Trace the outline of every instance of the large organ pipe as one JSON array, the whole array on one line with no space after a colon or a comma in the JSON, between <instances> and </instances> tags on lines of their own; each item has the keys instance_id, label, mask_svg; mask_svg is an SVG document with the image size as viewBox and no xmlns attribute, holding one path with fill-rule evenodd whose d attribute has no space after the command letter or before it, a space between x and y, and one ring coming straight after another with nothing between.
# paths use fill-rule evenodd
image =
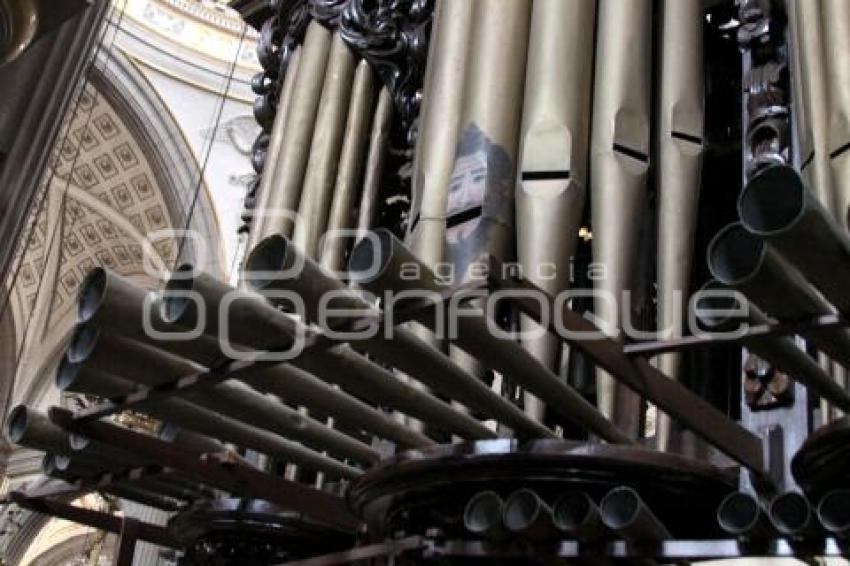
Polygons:
<instances>
[{"instance_id":1,"label":"large organ pipe","mask_svg":"<svg viewBox=\"0 0 850 566\"><path fill-rule=\"evenodd\" d=\"M257 203L254 209L247 249L252 249L260 239L265 230L264 226L267 219L266 212L269 205L274 181L277 177L279 159L283 144L288 143L286 132L286 122L293 97L294 86L301 58L301 50L300 46L295 49L287 66L286 73L282 84L275 117L260 183L257 192Z\"/></svg>"},{"instance_id":2,"label":"large organ pipe","mask_svg":"<svg viewBox=\"0 0 850 566\"><path fill-rule=\"evenodd\" d=\"M850 298L847 291L850 286L850 238L845 227L839 224L824 206L804 184L798 172L790 166L776 166L767 168L751 179L740 195L738 203L738 210L743 225L749 231L762 239L798 270L834 305L842 312L850 311Z\"/></svg>"},{"instance_id":3,"label":"large organ pipe","mask_svg":"<svg viewBox=\"0 0 850 566\"><path fill-rule=\"evenodd\" d=\"M709 244L708 253L709 268L713 276L722 283L741 292L769 315L780 319L793 320L835 312L793 266L779 256L776 251L743 228L740 223L733 223L721 230ZM801 334L813 342L816 346L832 358L846 366L850 363L850 332L844 329L815 329L806 331Z\"/></svg>"},{"instance_id":4,"label":"large organ pipe","mask_svg":"<svg viewBox=\"0 0 850 566\"><path fill-rule=\"evenodd\" d=\"M332 33L316 21L312 21L308 27L302 48L298 71L294 79L292 98L286 113L285 135L286 141L281 148L274 177L269 188L265 222L261 231L255 235L258 240L270 234L282 233L291 234L294 226L294 218L298 208L306 168L332 40Z\"/></svg>"},{"instance_id":5,"label":"large organ pipe","mask_svg":"<svg viewBox=\"0 0 850 566\"><path fill-rule=\"evenodd\" d=\"M209 409L205 409L179 398L169 398L152 402L142 403L135 407L138 411L160 419L170 421L188 429L267 454L280 457L308 468L323 471L334 477L350 478L359 475L360 471L356 469L268 431L257 428ZM108 397L129 392L134 386L129 382L101 371L72 363L72 368L66 367L61 370L62 376L57 376L65 390Z\"/></svg>"},{"instance_id":6,"label":"large organ pipe","mask_svg":"<svg viewBox=\"0 0 850 566\"><path fill-rule=\"evenodd\" d=\"M346 124L347 113L356 63L355 57L338 32L334 32L321 99L319 104L314 132L298 210L299 216L294 229L293 241L311 257L318 257L320 239L326 230Z\"/></svg>"},{"instance_id":7,"label":"large organ pipe","mask_svg":"<svg viewBox=\"0 0 850 566\"><path fill-rule=\"evenodd\" d=\"M393 102L391 92L385 87L379 91L377 104L371 128L368 153L366 159L362 192L358 212L357 231L359 235L371 229L376 221L382 173L386 154L388 148L391 123L393 112Z\"/></svg>"},{"instance_id":8,"label":"large organ pipe","mask_svg":"<svg viewBox=\"0 0 850 566\"><path fill-rule=\"evenodd\" d=\"M703 152L704 116L703 55L702 34L703 22L702 13L703 3L699 0L664 0L663 5L663 19L661 34L660 104L658 142L658 181L659 205L657 266L658 290L658 323L662 339L680 337L683 331L696 228ZM674 379L680 379L680 354L672 353L658 357L658 368L666 375ZM656 421L657 446L663 450L669 450L671 421L667 415L659 412Z\"/></svg>"},{"instance_id":9,"label":"large organ pipe","mask_svg":"<svg viewBox=\"0 0 850 566\"><path fill-rule=\"evenodd\" d=\"M466 310L464 316L456 317L457 331L456 343L468 353L536 395L549 401L551 407L567 418L585 427L591 432L609 442L631 444L633 440L621 431L572 388L561 380L519 345L509 340L501 340L493 335L487 316L481 309L471 308ZM354 247L349 265L352 281L375 293L429 290L437 290L439 285L435 275L421 262L389 231L381 229L373 232L373 237L365 238ZM434 326L433 312L420 312L419 320ZM414 265L418 278L404 277L400 269L409 269Z\"/></svg>"},{"instance_id":10,"label":"large organ pipe","mask_svg":"<svg viewBox=\"0 0 850 566\"><path fill-rule=\"evenodd\" d=\"M355 211L362 179L362 175L367 149L370 122L373 112L376 86L374 74L366 60L361 60L356 70L351 91L351 99L348 109L348 115L332 202L327 223L327 233L332 235L340 231L340 235L325 240L319 255L322 265L333 271L341 271L345 265L345 252L350 239L341 235L346 231L354 229L356 225Z\"/></svg>"},{"instance_id":11,"label":"large organ pipe","mask_svg":"<svg viewBox=\"0 0 850 566\"><path fill-rule=\"evenodd\" d=\"M468 438L488 438L492 436L482 425L470 417L458 414L444 403L424 393L414 391L398 381L390 372L356 353L342 344L320 352L305 352L292 362L293 367L282 365L272 369L240 371L235 375L241 379L250 379L252 383L262 383L261 388L269 389L273 380L281 383L277 392L286 398L295 392L287 392L285 383L292 383L293 390L308 378L303 371L298 375L297 368L317 375L326 381L337 384L365 398L387 400L402 411L424 416L433 423ZM247 325L255 318L258 326L279 324L278 332L270 329L268 334L252 332L250 346L263 348L276 345L276 341L285 335L293 320L262 301L254 302L249 296L239 314ZM190 279L179 278L170 281L177 286L190 285L196 292L200 292L211 310L217 310L226 294L234 290L204 274ZM431 441L417 432L408 430L396 423L383 422L381 430L390 437L408 446L421 446ZM182 312L177 304L188 307L194 303L181 301L179 296L164 298L165 311L175 315L187 314L185 321L179 316L173 320L192 326L194 321L190 308ZM366 418L362 411L351 405L338 404L332 412L346 418ZM338 399L341 404L346 398L345 394L329 395L323 401L328 402ZM258 268L254 260L249 258L247 264L249 271ZM270 375L277 375L276 380L262 379ZM215 335L215 326L205 330ZM250 285L253 280L249 275L245 282ZM372 418L368 422L374 427L376 419Z\"/></svg>"},{"instance_id":12,"label":"large organ pipe","mask_svg":"<svg viewBox=\"0 0 850 566\"><path fill-rule=\"evenodd\" d=\"M830 55L824 56L828 86L828 116L829 144L828 148L835 191L834 196L837 216L842 225L847 227L850 204L850 140L850 91L847 87L850 82L850 3L843 0L822 0L822 16L824 44L829 47Z\"/></svg>"},{"instance_id":13,"label":"large organ pipe","mask_svg":"<svg viewBox=\"0 0 850 566\"><path fill-rule=\"evenodd\" d=\"M472 18L476 2L461 2L441 1L435 9L435 20L430 42L429 64L425 70L423 106L420 115L420 127L413 164L412 195L409 230L407 240L412 248L425 263L434 269L445 257L447 197L452 176L456 145L461 124L464 94L464 77L469 64L467 59L473 22ZM415 323L410 325L410 330L437 348L444 347L427 329ZM470 366L453 353L454 360L462 368ZM422 386L421 381L411 380L413 386ZM457 409L466 410L463 406L455 402Z\"/></svg>"},{"instance_id":14,"label":"large organ pipe","mask_svg":"<svg viewBox=\"0 0 850 566\"><path fill-rule=\"evenodd\" d=\"M513 428L518 435L536 437L552 436L552 432L540 423L529 418L512 403L491 391L486 385L456 365L444 354L403 327L395 327L390 340L379 333L373 338L353 343L356 348L365 350L379 359L424 382L434 390L475 408ZM334 297L329 305L336 309L362 310L365 314L374 312L372 306L354 290L347 288L342 282L303 255L282 236L273 236L263 241L254 251L246 263L253 273L270 272L278 273L267 278L257 275L245 282L259 292L270 290L287 290L297 293L305 302L307 320L321 324L317 307L322 297ZM427 394L413 389L411 395L425 400L434 398ZM295 265L301 266L297 276L284 276ZM436 420L421 412L408 412L417 417L425 416L432 424ZM399 382L395 387L405 391L412 391ZM472 418L461 414L464 419Z\"/></svg>"},{"instance_id":15,"label":"large organ pipe","mask_svg":"<svg viewBox=\"0 0 850 566\"><path fill-rule=\"evenodd\" d=\"M761 358L768 361L781 371L793 377L845 411L850 409L850 395L831 378L812 357L798 347L793 338L784 336L769 336L746 340L742 343ZM744 323L759 325L768 324L770 319L754 304L740 305L732 294L722 294L722 286L715 280L710 280L700 290L694 306L698 320L705 328L717 332L731 332ZM736 319L728 314L735 312L746 312L746 316Z\"/></svg>"},{"instance_id":16,"label":"large organ pipe","mask_svg":"<svg viewBox=\"0 0 850 566\"><path fill-rule=\"evenodd\" d=\"M531 2L527 0L476 0L467 61L461 131L457 143L447 203L446 261L453 265L455 276L460 280L464 279L470 266L485 252L505 260L510 253L513 234L513 206L525 68L531 9ZM452 346L452 359L464 369L483 378L484 367L461 349Z\"/></svg>"},{"instance_id":17,"label":"large organ pipe","mask_svg":"<svg viewBox=\"0 0 850 566\"><path fill-rule=\"evenodd\" d=\"M553 296L567 289L570 284L571 266L582 218L587 182L587 168L596 0L536 0L533 5L526 77L520 155L520 177L516 194L517 252L525 277ZM561 341L550 332L524 338L523 344L546 368L555 369ZM526 391L524 403L526 413L538 420L543 420L545 404ZM539 329L539 325L523 315L522 324L525 333Z\"/></svg>"},{"instance_id":18,"label":"large organ pipe","mask_svg":"<svg viewBox=\"0 0 850 566\"><path fill-rule=\"evenodd\" d=\"M337 390L305 371L290 364L282 364L270 367L243 369L233 373L233 377L259 390L275 394L287 401L331 415L341 421L363 428L406 447L422 447L432 443L427 437L407 429L384 414L343 392ZM284 337L294 332L294 319L254 296L247 296L232 304L230 310L235 318L241 322L238 328L254 326L254 331L233 332L231 339L248 347L263 349L280 345ZM190 290L201 295L206 311L218 312L226 298L238 291L203 272L190 277L180 276L169 281L166 288ZM162 300L167 320L178 326L193 328L197 322L196 303L184 300L179 296L167 296ZM217 336L221 331L216 324L212 324L213 316L207 316L204 333ZM133 363L127 363L123 369L132 372ZM169 376L179 375L177 367Z\"/></svg>"},{"instance_id":19,"label":"large organ pipe","mask_svg":"<svg viewBox=\"0 0 850 566\"><path fill-rule=\"evenodd\" d=\"M615 0L600 0L597 33L596 62L591 145L591 176L593 180L591 199L594 262L604 267L604 276L596 279L595 290L600 293L595 302L595 315L606 324L605 332L618 333L626 304L624 293L633 291L638 237L646 205L646 189L650 147L651 38L652 0L637 0L626 2ZM636 394L614 383L612 376L597 368L597 403L603 414L616 419L630 436L636 436L640 423L640 401Z\"/></svg>"},{"instance_id":20,"label":"large organ pipe","mask_svg":"<svg viewBox=\"0 0 850 566\"><path fill-rule=\"evenodd\" d=\"M844 217L836 214L835 190L830 165L829 119L828 88L826 71L827 59L824 43L821 0L796 0L788 4L794 42L794 64L792 73L794 77L794 103L797 110L795 114L799 125L798 130L802 171L821 203L843 225Z\"/></svg>"},{"instance_id":21,"label":"large organ pipe","mask_svg":"<svg viewBox=\"0 0 850 566\"><path fill-rule=\"evenodd\" d=\"M468 63L468 52L475 2L453 2L449 0L440 0L435 8L434 23L430 44L429 63L426 69L423 101L419 121L419 136L417 141L412 182L411 224L407 238L413 251L430 267L444 259L447 201L454 163L456 146L461 124L464 87L464 76Z\"/></svg>"},{"instance_id":22,"label":"large organ pipe","mask_svg":"<svg viewBox=\"0 0 850 566\"><path fill-rule=\"evenodd\" d=\"M360 442L309 418L240 382L234 381L209 386L179 395L193 404L262 429L328 449L333 453L366 462L377 461L377 454ZM84 325L79 327L69 347L68 354L57 372L57 385L68 387L76 383L79 388L84 381L97 388L97 379L101 373L134 380L146 386L156 387L169 379L190 374L193 367L182 360ZM94 393L115 398L115 393ZM132 371L132 367L139 367L142 371ZM157 370L151 371L153 365Z\"/></svg>"}]
</instances>

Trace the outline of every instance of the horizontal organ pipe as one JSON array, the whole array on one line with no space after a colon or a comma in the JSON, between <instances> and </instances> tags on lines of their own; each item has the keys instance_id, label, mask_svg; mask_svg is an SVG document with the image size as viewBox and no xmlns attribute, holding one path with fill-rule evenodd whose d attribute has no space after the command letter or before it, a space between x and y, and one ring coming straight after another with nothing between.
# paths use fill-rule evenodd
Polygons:
<instances>
[{"instance_id":1,"label":"horizontal organ pipe","mask_svg":"<svg viewBox=\"0 0 850 566\"><path fill-rule=\"evenodd\" d=\"M552 432L542 425L525 416L515 405L491 391L485 384L463 371L444 354L405 328L395 327L392 340L385 339L381 333L370 339L354 344L380 359L421 380L437 391L500 420L512 427L522 436L552 436ZM352 309L374 314L373 308L355 291L347 288L344 284L303 255L282 236L265 239L254 251L246 264L256 273L263 271L281 274L267 279L256 277L245 282L262 294L263 290L282 289L295 292L305 300L308 321L318 322L317 306L322 297L334 293L334 300L329 304L335 308ZM397 383L395 387L421 399L434 399L429 395ZM424 411L413 411L397 406L400 410L432 423L436 421ZM297 276L284 277L282 272L298 265L303 266ZM471 419L452 410L453 418ZM487 430L487 436L493 435Z\"/></svg>"},{"instance_id":2,"label":"horizontal organ pipe","mask_svg":"<svg viewBox=\"0 0 850 566\"><path fill-rule=\"evenodd\" d=\"M823 300L800 273L760 239L746 231L740 223L733 223L722 229L709 244L708 253L709 268L713 276L722 283L741 292L769 315L781 319L792 320L832 313L832 307ZM829 356L846 366L850 363L850 332L844 329L807 330L803 335Z\"/></svg>"},{"instance_id":3,"label":"horizontal organ pipe","mask_svg":"<svg viewBox=\"0 0 850 566\"><path fill-rule=\"evenodd\" d=\"M192 404L263 429L324 448L335 454L366 462L376 462L379 456L364 444L299 414L293 409L257 392L247 385L237 382L231 382L212 385L179 395ZM191 367L183 361L83 324L69 346L67 358L57 374L57 384L69 386L84 380L96 386L99 373L132 377L145 386L155 386L161 384L171 376L176 377L189 374ZM123 368L147 363L157 365L157 372L120 373ZM161 405L169 400L147 403L146 407Z\"/></svg>"},{"instance_id":4,"label":"horizontal organ pipe","mask_svg":"<svg viewBox=\"0 0 850 566\"><path fill-rule=\"evenodd\" d=\"M536 0L533 5L525 89L520 155L520 178L518 182L516 204L518 260L529 280L553 296L569 287L572 262L583 212L587 179L587 166L593 62L594 27L596 8L596 0ZM522 340L524 345L547 369L554 369L561 342L556 336L548 333ZM542 401L526 391L524 404L526 413L539 421L543 420L545 407ZM526 333L539 326L523 314L521 322ZM540 277L539 266L552 265L554 277Z\"/></svg>"},{"instance_id":5,"label":"horizontal organ pipe","mask_svg":"<svg viewBox=\"0 0 850 566\"><path fill-rule=\"evenodd\" d=\"M312 469L323 471L334 477L350 478L360 474L359 470L318 453L277 435L254 427L211 410L205 409L178 398L170 398L151 403L139 404L137 410L157 418L178 424L183 427L267 454L280 457ZM69 372L57 377L66 390L109 397L125 393L132 387L132 383L92 368L86 368L75 363L69 362L60 371Z\"/></svg>"},{"instance_id":6,"label":"horizontal organ pipe","mask_svg":"<svg viewBox=\"0 0 850 566\"><path fill-rule=\"evenodd\" d=\"M850 395L841 387L804 351L798 347L793 338L785 336L769 336L746 340L743 344L760 357L772 363L780 370L790 375L845 411L850 410ZM759 325L766 324L770 321L767 316L753 304L746 305L747 317L738 321L727 317L701 316L700 323L707 328L716 331L734 330L736 326L746 322ZM711 297L704 295L696 303L697 312L716 312L723 310L734 312L744 305L740 305L731 297ZM713 279L700 288L701 293L712 290L718 290L723 287Z\"/></svg>"},{"instance_id":7,"label":"horizontal organ pipe","mask_svg":"<svg viewBox=\"0 0 850 566\"><path fill-rule=\"evenodd\" d=\"M510 341L500 340L492 335L483 310L473 314L467 309L465 316L457 317L458 333L456 344L504 376L540 397L545 399L565 417L585 427L593 433L610 442L631 444L632 440L615 426L573 389L556 376L520 346ZM408 290L435 290L439 288L436 276L424 265L396 238L388 230L376 230L372 237L363 239L354 249L349 266L352 278L355 282L376 293L397 292ZM401 266L415 266L420 278L416 280L406 280L400 276ZM433 322L431 312L421 314L423 322ZM369 273L365 270L371 267L377 267L377 273Z\"/></svg>"},{"instance_id":8,"label":"horizontal organ pipe","mask_svg":"<svg viewBox=\"0 0 850 566\"><path fill-rule=\"evenodd\" d=\"M342 421L363 428L406 447L422 447L432 443L427 437L409 430L377 410L343 392L337 390L305 371L289 363L265 368L248 368L234 373L233 377L263 391L273 393L287 401L322 411ZM286 337L297 333L295 319L283 313L254 295L243 294L244 298L234 302L229 310L239 321L239 326L231 333L232 339L248 347L263 349L282 345ZM238 291L206 274L200 273L189 278L183 274L169 281L166 289L180 289L199 293L206 310L217 313L227 296ZM196 312L197 304L177 296L167 296L162 300L168 321L178 326L193 328L197 320ZM209 315L203 332L218 336L219 328Z\"/></svg>"}]
</instances>

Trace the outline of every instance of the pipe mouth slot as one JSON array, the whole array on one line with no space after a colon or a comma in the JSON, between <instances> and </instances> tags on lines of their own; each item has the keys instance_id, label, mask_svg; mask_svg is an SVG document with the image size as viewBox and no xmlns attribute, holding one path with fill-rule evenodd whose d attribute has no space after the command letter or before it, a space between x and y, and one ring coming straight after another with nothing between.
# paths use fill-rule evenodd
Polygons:
<instances>
[{"instance_id":1,"label":"pipe mouth slot","mask_svg":"<svg viewBox=\"0 0 850 566\"><path fill-rule=\"evenodd\" d=\"M761 172L747 183L739 197L738 204L739 215L747 230L762 236L778 233L793 225L803 215L806 204L806 189L797 171L788 166L772 166Z\"/></svg>"},{"instance_id":2,"label":"pipe mouth slot","mask_svg":"<svg viewBox=\"0 0 850 566\"><path fill-rule=\"evenodd\" d=\"M850 489L839 489L827 493L822 499L817 510L818 517L824 528L833 533L843 533L850 532Z\"/></svg>"},{"instance_id":3,"label":"pipe mouth slot","mask_svg":"<svg viewBox=\"0 0 850 566\"><path fill-rule=\"evenodd\" d=\"M288 239L281 235L272 235L260 241L250 253L246 261L244 270L245 276L244 281L251 288L257 290L265 289L271 285L272 281L267 274L285 270L287 262L287 257L290 243Z\"/></svg>"},{"instance_id":4,"label":"pipe mouth slot","mask_svg":"<svg viewBox=\"0 0 850 566\"><path fill-rule=\"evenodd\" d=\"M553 521L558 529L566 531L573 531L578 529L588 523L593 514L594 503L588 495L583 492L575 491L562 494L553 505Z\"/></svg>"},{"instance_id":5,"label":"pipe mouth slot","mask_svg":"<svg viewBox=\"0 0 850 566\"><path fill-rule=\"evenodd\" d=\"M369 283L376 280L386 269L394 253L393 234L385 228L378 228L357 242L352 249L348 265L349 277L352 282L360 284Z\"/></svg>"},{"instance_id":6,"label":"pipe mouth slot","mask_svg":"<svg viewBox=\"0 0 850 566\"><path fill-rule=\"evenodd\" d=\"M11 412L8 420L7 429L7 434L9 438L13 443L18 444L26 436L26 432L29 424L29 409L24 405L17 405Z\"/></svg>"},{"instance_id":7,"label":"pipe mouth slot","mask_svg":"<svg viewBox=\"0 0 850 566\"><path fill-rule=\"evenodd\" d=\"M77 363L81 362L89 358L99 341L100 335L100 330L92 324L78 324L74 331L65 356L69 361Z\"/></svg>"},{"instance_id":8,"label":"pipe mouth slot","mask_svg":"<svg viewBox=\"0 0 850 566\"><path fill-rule=\"evenodd\" d=\"M734 492L725 497L718 508L717 519L720 526L725 532L735 535L741 535L751 530L757 525L761 512L758 501L753 497L744 493Z\"/></svg>"},{"instance_id":9,"label":"pipe mouth slot","mask_svg":"<svg viewBox=\"0 0 850 566\"><path fill-rule=\"evenodd\" d=\"M162 296L161 314L164 320L168 323L175 323L185 316L187 311L194 303L186 293L194 289L194 277L190 276L175 276L173 274L194 273L195 268L193 264L185 263L174 269L172 276L166 284L165 288L165 292ZM179 295L171 295L167 291L178 291Z\"/></svg>"},{"instance_id":10,"label":"pipe mouth slot","mask_svg":"<svg viewBox=\"0 0 850 566\"><path fill-rule=\"evenodd\" d=\"M61 391L65 391L71 389L73 386L79 373L80 365L78 362L72 361L66 354L62 359L57 370L55 378L55 386Z\"/></svg>"},{"instance_id":11,"label":"pipe mouth slot","mask_svg":"<svg viewBox=\"0 0 850 566\"><path fill-rule=\"evenodd\" d=\"M81 285L78 297L78 322L86 322L92 319L99 309L102 304L106 289L107 283L107 274L105 269L98 267L89 272Z\"/></svg>"},{"instance_id":12,"label":"pipe mouth slot","mask_svg":"<svg viewBox=\"0 0 850 566\"><path fill-rule=\"evenodd\" d=\"M811 519L811 507L805 497L798 493L794 492L789 492L778 497L773 501L770 507L770 513L772 521L777 530L784 534L795 534L806 528L809 524Z\"/></svg>"},{"instance_id":13,"label":"pipe mouth slot","mask_svg":"<svg viewBox=\"0 0 850 566\"><path fill-rule=\"evenodd\" d=\"M607 526L613 530L620 530L636 521L640 512L641 502L640 498L636 491L627 487L620 487L612 490L604 497L600 504L600 510L603 522Z\"/></svg>"},{"instance_id":14,"label":"pipe mouth slot","mask_svg":"<svg viewBox=\"0 0 850 566\"><path fill-rule=\"evenodd\" d=\"M489 491L479 493L472 497L467 504L464 512L463 519L465 528L472 533L479 534L492 530L501 521L502 515L503 503L499 495L494 492Z\"/></svg>"},{"instance_id":15,"label":"pipe mouth slot","mask_svg":"<svg viewBox=\"0 0 850 566\"><path fill-rule=\"evenodd\" d=\"M537 518L540 513L541 505L540 499L536 493L527 489L522 489L511 494L505 503L503 515L503 521L507 529L513 531L521 531L529 527Z\"/></svg>"},{"instance_id":16,"label":"pipe mouth slot","mask_svg":"<svg viewBox=\"0 0 850 566\"><path fill-rule=\"evenodd\" d=\"M714 277L723 284L732 286L745 281L756 273L763 260L765 252L765 246L762 240L745 229L741 223L737 222L728 225L720 230L710 242L707 251L709 269Z\"/></svg>"}]
</instances>

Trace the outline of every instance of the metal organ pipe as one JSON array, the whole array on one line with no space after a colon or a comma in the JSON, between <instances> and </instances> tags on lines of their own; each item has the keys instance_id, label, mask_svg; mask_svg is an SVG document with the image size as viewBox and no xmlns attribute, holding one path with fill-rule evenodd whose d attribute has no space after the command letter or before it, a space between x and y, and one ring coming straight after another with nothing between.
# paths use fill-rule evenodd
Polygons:
<instances>
[{"instance_id":1,"label":"metal organ pipe","mask_svg":"<svg viewBox=\"0 0 850 566\"><path fill-rule=\"evenodd\" d=\"M298 209L307 164L332 41L332 33L316 21L312 21L308 26L301 53L298 72L294 80L292 98L286 113L286 142L281 146L275 177L269 190L266 212L276 216L267 216L262 231L256 232L258 240L268 235L280 233L291 234L294 227L294 216Z\"/></svg>"},{"instance_id":2,"label":"metal organ pipe","mask_svg":"<svg viewBox=\"0 0 850 566\"><path fill-rule=\"evenodd\" d=\"M593 69L594 32L596 12L596 0L536 0L533 5L525 87L518 184L516 196L517 246L518 259L526 278L553 296L569 287L572 263L583 213L587 180L590 110ZM540 336L525 338L523 344L544 366L554 371L562 343L556 336L546 333ZM526 391L524 402L525 413L542 422L546 404ZM538 328L538 324L523 315L522 326L526 333ZM552 266L553 276L540 277L540 265Z\"/></svg>"},{"instance_id":3,"label":"metal organ pipe","mask_svg":"<svg viewBox=\"0 0 850 566\"><path fill-rule=\"evenodd\" d=\"M253 248L265 232L264 226L268 218L266 215L275 181L279 173L278 166L283 145L288 142L286 132L286 123L293 96L293 92L300 63L302 50L299 45L293 53L287 67L281 88L274 122L272 129L260 184L257 190L257 203L254 209L251 224L251 229L247 247L248 251Z\"/></svg>"},{"instance_id":4,"label":"metal organ pipe","mask_svg":"<svg viewBox=\"0 0 850 566\"><path fill-rule=\"evenodd\" d=\"M658 295L658 325L664 339L680 337L683 332L694 244L704 148L703 19L703 2L699 0L664 0L660 49L660 99L658 141L658 238L657 261ZM667 415L659 411L656 420L656 446L663 451L670 449L671 421ZM672 379L680 379L680 354L672 353L658 357L658 369Z\"/></svg>"},{"instance_id":5,"label":"metal organ pipe","mask_svg":"<svg viewBox=\"0 0 850 566\"><path fill-rule=\"evenodd\" d=\"M652 0L637 0L626 2L615 0L600 0L597 33L595 79L591 147L591 176L594 184L591 195L594 261L605 266L605 277L597 281L596 290L606 295L606 299L596 299L595 315L606 323L608 332L621 328L621 309L624 303L624 292L633 290L632 276L637 256L637 243L646 204L646 189L650 150L651 36ZM640 417L639 397L621 385L616 385L612 377L602 370L597 370L597 403L603 414L618 421L629 436L637 436Z\"/></svg>"},{"instance_id":6,"label":"metal organ pipe","mask_svg":"<svg viewBox=\"0 0 850 566\"><path fill-rule=\"evenodd\" d=\"M370 119L373 115L376 86L374 74L367 61L361 60L356 69L351 90L351 99L348 109L348 117L340 155L339 167L327 224L327 231L330 235L337 231L351 230L356 227L355 209L367 153ZM341 237L326 239L318 256L323 266L334 271L341 271L345 265L345 252L350 239Z\"/></svg>"},{"instance_id":7,"label":"metal organ pipe","mask_svg":"<svg viewBox=\"0 0 850 566\"><path fill-rule=\"evenodd\" d=\"M500 373L539 396L547 399L563 416L576 422L609 442L631 444L631 438L622 432L573 389L556 376L523 348L512 341L500 340L492 334L484 311L467 309L466 315L457 318L458 332L456 343L467 352ZM423 264L396 238L389 231L381 229L374 232L374 237L362 239L354 248L349 264L349 271L354 282L375 293L394 292L409 290L437 290L439 284L435 275ZM402 266L415 266L419 279L410 279L400 276ZM432 313L426 312L418 318L424 323L433 325ZM366 269L373 266L378 267L370 272Z\"/></svg>"},{"instance_id":8,"label":"metal organ pipe","mask_svg":"<svg viewBox=\"0 0 850 566\"><path fill-rule=\"evenodd\" d=\"M326 231L342 144L345 131L347 114L356 64L355 57L338 32L334 32L313 134L312 142L298 209L299 216L294 229L293 241L311 257L318 257L320 238Z\"/></svg>"}]
</instances>

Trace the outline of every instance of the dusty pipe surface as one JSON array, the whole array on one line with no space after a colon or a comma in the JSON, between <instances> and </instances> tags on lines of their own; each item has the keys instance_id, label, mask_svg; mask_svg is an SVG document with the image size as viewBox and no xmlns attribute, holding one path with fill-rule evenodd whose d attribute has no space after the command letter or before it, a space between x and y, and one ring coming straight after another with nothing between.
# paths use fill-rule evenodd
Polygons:
<instances>
[{"instance_id":1,"label":"dusty pipe surface","mask_svg":"<svg viewBox=\"0 0 850 566\"><path fill-rule=\"evenodd\" d=\"M658 325L662 332L661 339L681 337L683 333L693 257L704 147L703 4L700 0L664 0L661 37L660 102L658 138L658 239L657 262L658 300ZM663 451L671 449L671 420L659 410L656 421L656 446ZM656 367L672 379L680 379L681 357L677 352L659 356Z\"/></svg>"},{"instance_id":2,"label":"dusty pipe surface","mask_svg":"<svg viewBox=\"0 0 850 566\"><path fill-rule=\"evenodd\" d=\"M584 209L587 179L596 0L538 0L533 3L526 75L519 164L520 176L516 190L517 258L527 279L553 296L569 288L572 264ZM523 345L548 369L555 370L562 341L550 333L523 338ZM544 420L545 404L527 391L524 396L525 413L540 421ZM521 321L523 332L541 331L539 325L523 314Z\"/></svg>"}]
</instances>

